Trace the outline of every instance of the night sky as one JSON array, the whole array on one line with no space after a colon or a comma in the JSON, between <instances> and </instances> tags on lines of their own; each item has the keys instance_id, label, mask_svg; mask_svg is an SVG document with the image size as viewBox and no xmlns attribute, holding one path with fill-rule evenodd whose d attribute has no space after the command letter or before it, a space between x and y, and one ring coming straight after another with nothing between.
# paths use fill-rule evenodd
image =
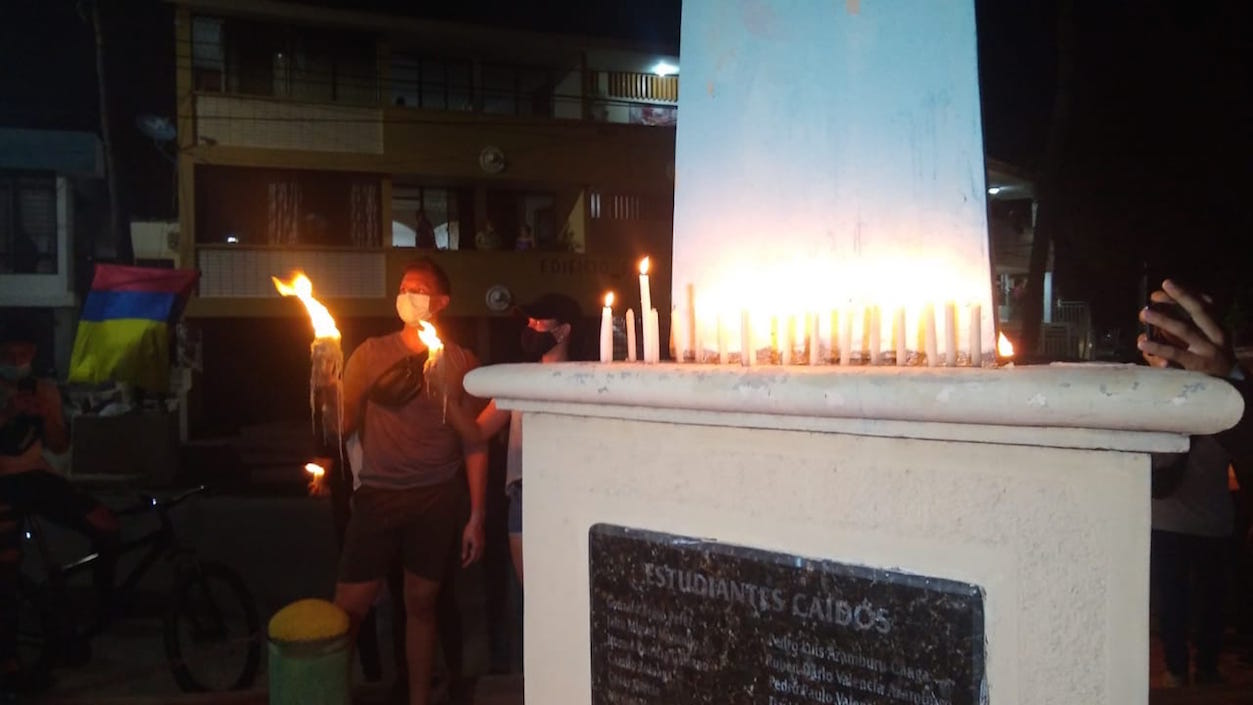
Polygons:
<instances>
[{"instance_id":1,"label":"night sky","mask_svg":"<svg viewBox=\"0 0 1253 705\"><path fill-rule=\"evenodd\" d=\"M1223 300L1242 299L1245 312L1253 309L1253 236L1249 96L1249 3L1244 0L1076 0L1072 113L1062 145L1054 191L1063 216L1056 243L1057 289L1063 297L1092 300L1098 326L1133 328L1142 271L1157 279L1170 273L1216 291ZM985 139L987 154L1033 171L1043 167L1057 79L1057 0L977 0ZM171 7L155 0L100 0L104 15L111 112L125 208L132 217L173 216L168 164L134 126L137 114L173 115L173 32ZM0 124L93 130L98 118L90 25L78 18L73 0L0 0ZM314 4L376 8L438 19L678 44L680 2L676 0L585 0L424 2L395 0L320 0Z\"/></svg>"}]
</instances>

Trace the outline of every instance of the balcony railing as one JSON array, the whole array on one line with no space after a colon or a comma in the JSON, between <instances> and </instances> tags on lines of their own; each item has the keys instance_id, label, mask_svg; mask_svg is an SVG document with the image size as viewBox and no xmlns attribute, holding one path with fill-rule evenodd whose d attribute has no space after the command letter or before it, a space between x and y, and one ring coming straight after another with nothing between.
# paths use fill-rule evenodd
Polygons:
<instances>
[{"instance_id":1,"label":"balcony railing","mask_svg":"<svg viewBox=\"0 0 1253 705\"><path fill-rule=\"evenodd\" d=\"M269 108L265 102L253 102L256 114L240 115L205 112L207 106L221 107L216 100L225 97L253 101L322 106L348 113L385 107L434 111L598 121L628 124L672 126L676 123L678 77L631 72L557 69L475 64L465 61L394 59L386 84L378 72L365 69L320 72L311 68L293 69L291 56L274 57L273 63L249 67L228 65L193 68L193 84L198 96L200 119L228 118L232 120L287 122L299 117L286 115L281 107ZM345 122L360 122L363 116L354 115ZM335 121L336 116L324 117L324 121Z\"/></svg>"}]
</instances>

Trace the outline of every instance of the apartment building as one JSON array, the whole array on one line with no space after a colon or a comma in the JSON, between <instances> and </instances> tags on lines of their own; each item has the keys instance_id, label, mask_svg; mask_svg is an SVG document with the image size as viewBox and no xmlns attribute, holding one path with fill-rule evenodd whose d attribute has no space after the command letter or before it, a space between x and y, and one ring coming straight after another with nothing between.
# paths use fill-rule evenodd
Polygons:
<instances>
[{"instance_id":1,"label":"apartment building","mask_svg":"<svg viewBox=\"0 0 1253 705\"><path fill-rule=\"evenodd\" d=\"M455 281L449 333L488 360L508 358L517 330L502 318L509 307L547 291L567 293L594 314L605 290L628 302L637 260L653 255L658 310L668 307L678 60L677 47L634 46L616 41L473 26L272 0L175 0L180 260L203 274L186 316L202 340L204 369L196 386L200 416L211 426L262 419L291 410L287 398L303 380L308 330L299 307L275 294L269 277L303 269L340 321L348 350L366 335L394 327L394 290L405 262L421 254L435 257ZM240 387L250 396L240 409Z\"/></svg>"}]
</instances>

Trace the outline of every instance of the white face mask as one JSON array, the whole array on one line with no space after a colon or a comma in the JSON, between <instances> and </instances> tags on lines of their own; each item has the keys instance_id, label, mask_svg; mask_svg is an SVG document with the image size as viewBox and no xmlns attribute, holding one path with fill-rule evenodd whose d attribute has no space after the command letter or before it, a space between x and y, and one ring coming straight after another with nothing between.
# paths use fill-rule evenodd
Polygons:
<instances>
[{"instance_id":1,"label":"white face mask","mask_svg":"<svg viewBox=\"0 0 1253 705\"><path fill-rule=\"evenodd\" d=\"M419 321L427 321L431 318L430 303L430 296L425 294L407 293L400 293L396 300L396 308L399 318L407 325L416 327Z\"/></svg>"}]
</instances>

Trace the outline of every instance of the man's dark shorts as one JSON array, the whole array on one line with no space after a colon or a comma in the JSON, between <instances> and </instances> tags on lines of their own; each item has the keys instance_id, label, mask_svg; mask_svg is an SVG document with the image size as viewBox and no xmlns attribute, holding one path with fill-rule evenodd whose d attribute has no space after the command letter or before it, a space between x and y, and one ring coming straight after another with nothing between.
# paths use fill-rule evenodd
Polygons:
<instances>
[{"instance_id":1,"label":"man's dark shorts","mask_svg":"<svg viewBox=\"0 0 1253 705\"><path fill-rule=\"evenodd\" d=\"M458 549L468 510L468 494L465 477L459 476L447 482L434 486L404 489L377 488L363 485L353 494L352 511L346 531L339 569L339 581L347 583L368 582L385 578L395 558L399 555L405 570L417 576L438 582L442 581L452 553Z\"/></svg>"}]
</instances>

